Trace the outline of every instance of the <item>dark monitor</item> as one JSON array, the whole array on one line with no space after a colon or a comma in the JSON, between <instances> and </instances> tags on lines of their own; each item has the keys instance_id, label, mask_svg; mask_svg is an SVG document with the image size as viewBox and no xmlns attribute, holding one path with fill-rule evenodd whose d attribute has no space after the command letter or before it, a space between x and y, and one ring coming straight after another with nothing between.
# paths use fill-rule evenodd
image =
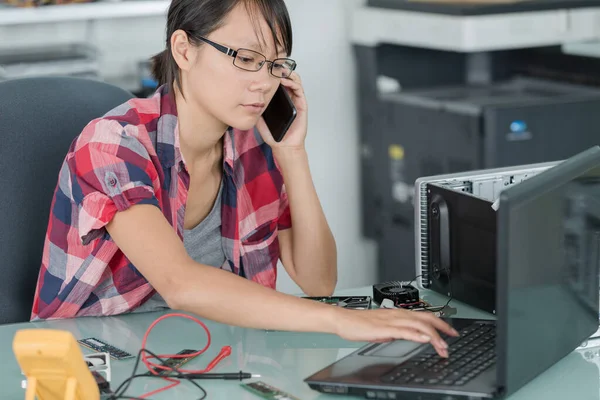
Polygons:
<instances>
[{"instance_id":1,"label":"dark monitor","mask_svg":"<svg viewBox=\"0 0 600 400\"><path fill-rule=\"evenodd\" d=\"M497 349L498 384L506 389L506 394L512 393L570 353L598 328L599 319L600 201L600 147L593 147L501 193L498 214L497 251L497 286L496 299L498 320Z\"/></svg>"}]
</instances>

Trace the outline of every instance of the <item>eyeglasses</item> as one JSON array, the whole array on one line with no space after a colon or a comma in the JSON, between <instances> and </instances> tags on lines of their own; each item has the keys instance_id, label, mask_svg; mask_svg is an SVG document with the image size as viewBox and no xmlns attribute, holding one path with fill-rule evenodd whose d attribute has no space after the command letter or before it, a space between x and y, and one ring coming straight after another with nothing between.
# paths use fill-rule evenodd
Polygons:
<instances>
[{"instance_id":1,"label":"eyeglasses","mask_svg":"<svg viewBox=\"0 0 600 400\"><path fill-rule=\"evenodd\" d=\"M265 63L269 63L269 70L270 74L278 78L288 78L295 69L297 64L294 60L287 58L279 58L272 61L266 59L266 57L260 53L252 50L242 48L235 50L219 44L203 37L198 37L198 38L226 55L233 57L233 65L243 70L255 72L261 70Z\"/></svg>"}]
</instances>

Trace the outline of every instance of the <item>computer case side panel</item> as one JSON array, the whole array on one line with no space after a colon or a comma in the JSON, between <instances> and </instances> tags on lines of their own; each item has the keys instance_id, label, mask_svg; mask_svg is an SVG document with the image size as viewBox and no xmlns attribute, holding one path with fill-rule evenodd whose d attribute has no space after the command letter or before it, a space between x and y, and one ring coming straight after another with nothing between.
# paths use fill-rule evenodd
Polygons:
<instances>
[{"instance_id":1,"label":"computer case side panel","mask_svg":"<svg viewBox=\"0 0 600 400\"><path fill-rule=\"evenodd\" d=\"M502 186L509 186L554 166L561 161L552 161L543 163L497 168L483 169L458 173L419 177L415 182L414 215L415 275L422 277L416 281L421 288L431 288L431 271L429 233L431 227L429 211L428 194L428 187L436 185L470 193L475 189L477 195L484 192L493 194L487 200L495 200L499 194L497 189L498 183Z\"/></svg>"},{"instance_id":2,"label":"computer case side panel","mask_svg":"<svg viewBox=\"0 0 600 400\"><path fill-rule=\"evenodd\" d=\"M430 185L427 190L430 227L428 236L430 252L430 275L431 289L490 313L495 313L496 261L496 211L492 206L493 202L481 199L466 193L444 188L440 186Z\"/></svg>"}]
</instances>

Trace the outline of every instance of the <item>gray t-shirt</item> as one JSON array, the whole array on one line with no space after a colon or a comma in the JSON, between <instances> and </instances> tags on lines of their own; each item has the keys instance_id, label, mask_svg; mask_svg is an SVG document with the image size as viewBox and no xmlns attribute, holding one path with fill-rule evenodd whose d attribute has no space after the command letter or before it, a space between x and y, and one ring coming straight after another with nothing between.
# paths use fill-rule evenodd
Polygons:
<instances>
[{"instance_id":1,"label":"gray t-shirt","mask_svg":"<svg viewBox=\"0 0 600 400\"><path fill-rule=\"evenodd\" d=\"M225 261L225 255L222 247L221 232L221 202L223 187L223 181L222 179L218 194L213 207L205 219L193 228L188 230L184 230L184 246L191 258L200 263L216 267L221 267ZM132 312L143 312L163 310L168 308L167 303L157 292L155 295Z\"/></svg>"}]
</instances>

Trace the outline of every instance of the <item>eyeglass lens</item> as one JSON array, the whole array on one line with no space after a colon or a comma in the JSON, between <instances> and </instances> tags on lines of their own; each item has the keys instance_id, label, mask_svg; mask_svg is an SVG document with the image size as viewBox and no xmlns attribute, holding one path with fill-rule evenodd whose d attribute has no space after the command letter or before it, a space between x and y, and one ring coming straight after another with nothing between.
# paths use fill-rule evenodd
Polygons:
<instances>
[{"instance_id":1,"label":"eyeglass lens","mask_svg":"<svg viewBox=\"0 0 600 400\"><path fill-rule=\"evenodd\" d=\"M265 57L259 53L245 49L239 49L235 58L234 59L234 65L242 69L250 71L257 71L262 68L266 61ZM270 71L275 77L286 78L290 76L295 66L293 61L288 59L277 59L272 62L272 65Z\"/></svg>"}]
</instances>

